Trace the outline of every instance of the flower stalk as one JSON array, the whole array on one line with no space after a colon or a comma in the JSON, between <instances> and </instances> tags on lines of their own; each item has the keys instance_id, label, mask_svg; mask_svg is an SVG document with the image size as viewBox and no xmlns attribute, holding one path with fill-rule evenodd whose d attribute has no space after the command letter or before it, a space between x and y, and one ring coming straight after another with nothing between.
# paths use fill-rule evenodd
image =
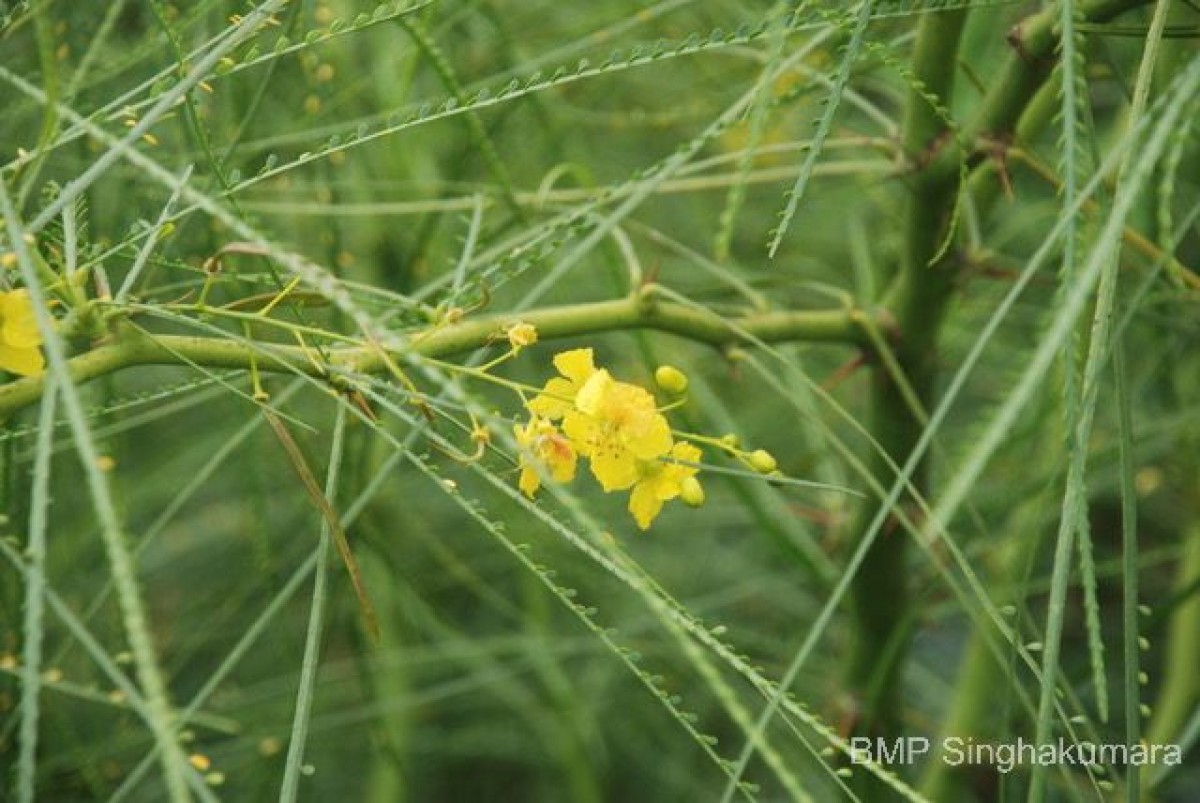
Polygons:
<instances>
[{"instance_id":1,"label":"flower stalk","mask_svg":"<svg viewBox=\"0 0 1200 803\"><path fill-rule=\"evenodd\" d=\"M522 313L520 322L535 326L541 341L621 330L654 329L720 348L756 343L807 342L843 344L869 349L869 325L890 332L893 328L891 315L882 310L769 311L729 318L671 301L647 300L647 290L638 295L615 300L557 306ZM128 323L118 325L113 336L67 361L72 379L79 384L137 365L171 365L237 369L329 376L342 372L383 373L391 358L372 346L339 346L328 348L329 362L313 361L313 350L291 345L244 342L230 338L151 334ZM457 323L411 335L411 354L428 357L445 357L469 352L505 338L515 321L511 315L490 315L465 318ZM42 377L26 377L0 385L0 422L40 399L45 385Z\"/></svg>"}]
</instances>

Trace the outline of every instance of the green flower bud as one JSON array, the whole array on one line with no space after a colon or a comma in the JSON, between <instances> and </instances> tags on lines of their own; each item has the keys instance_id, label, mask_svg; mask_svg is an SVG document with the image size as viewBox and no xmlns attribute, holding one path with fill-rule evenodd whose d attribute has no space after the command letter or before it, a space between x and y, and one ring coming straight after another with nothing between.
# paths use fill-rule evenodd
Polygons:
<instances>
[{"instance_id":1,"label":"green flower bud","mask_svg":"<svg viewBox=\"0 0 1200 803\"><path fill-rule=\"evenodd\" d=\"M699 507L705 503L705 493L700 483L695 477L689 476L682 481L680 492L680 497L683 502L691 507Z\"/></svg>"},{"instance_id":2,"label":"green flower bud","mask_svg":"<svg viewBox=\"0 0 1200 803\"><path fill-rule=\"evenodd\" d=\"M769 474L779 468L776 460L767 450L759 449L747 455L747 463L756 471L763 474Z\"/></svg>"},{"instance_id":3,"label":"green flower bud","mask_svg":"<svg viewBox=\"0 0 1200 803\"><path fill-rule=\"evenodd\" d=\"M675 394L681 394L686 391L688 384L688 378L681 370L669 365L662 365L657 368L655 372L655 380L659 387L668 392Z\"/></svg>"}]
</instances>

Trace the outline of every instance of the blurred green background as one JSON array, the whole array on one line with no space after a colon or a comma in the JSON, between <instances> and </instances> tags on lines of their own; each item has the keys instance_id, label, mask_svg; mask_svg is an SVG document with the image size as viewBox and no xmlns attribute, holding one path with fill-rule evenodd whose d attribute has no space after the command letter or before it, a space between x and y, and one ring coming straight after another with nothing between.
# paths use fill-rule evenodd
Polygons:
<instances>
[{"instance_id":1,"label":"blurred green background","mask_svg":"<svg viewBox=\"0 0 1200 803\"><path fill-rule=\"evenodd\" d=\"M932 3L881 3L858 47L849 10L828 2L793 10L763 2L296 2L283 7L133 145L259 231L345 280L356 302L397 333L439 322L455 307L472 315L621 297L648 280L720 314L868 306L880 299L900 257L910 182L900 145L914 32ZM383 630L372 644L342 563L329 556L329 595L299 786L301 800L518 801L720 800L764 698L742 668L778 682L845 571L857 538L851 524L872 442L863 428L870 371L855 347L800 343L725 352L659 332L619 332L536 344L495 372L540 386L558 350L589 345L615 374L645 385L663 361L685 369L692 387L675 425L771 450L786 475L836 488L777 485L747 474L703 474L708 501L699 511L671 503L649 533L637 532L620 499L581 481L537 501L548 522L496 486L516 487L515 454L502 444L473 464L446 455L418 425L372 403L382 422L348 421L336 500ZM275 799L286 769L308 630L321 519L240 372L140 366L80 387L131 548L157 654L177 708L205 693L181 739L211 796L223 800ZM1186 558L1199 540L1196 289L1165 277L1163 203L1182 221L1197 204L1196 122L1185 114L1175 164L1162 166L1127 221L1151 246L1124 249L1117 309L1127 366L1123 388L1105 368L1088 456L1087 499L1109 717L1100 721L1081 574L1075 571L1064 617L1063 680L1094 741L1123 739L1121 447L1131 449L1137 509L1144 703L1152 704L1168 681L1171 643L1197 644L1197 586ZM17 86L22 78L119 138L254 6L229 0L0 3L2 177L28 220L107 151ZM1013 605L1022 639L1040 639L1064 482L1063 399L1055 373L1013 426L951 526L956 542L997 604ZM159 800L165 792L150 733L101 664L51 609L46 618L35 789L39 800ZM1020 155L984 162L960 205L952 250L960 277L937 364L951 377L1064 208L1054 91L1042 124L1021 132ZM53 266L74 246L77 268L118 287L160 219L172 218L133 290L139 304L196 300L208 260L239 236L127 160L119 160L72 205L77 232L51 221L36 247ZM798 705L771 719L737 798L838 800L843 779L829 744L854 726L841 675L853 634L841 608L790 688ZM111 669L133 671L93 504L66 425L54 430L46 583L95 638ZM1042 269L995 333L934 440L932 497L953 476L1034 354L1063 297L1053 263ZM934 735L954 698L973 624L942 577L949 560L939 547L909 550L911 652L903 673L905 732ZM1089 172L1122 135L1151 11L1142 8L1084 34ZM1012 50L1000 34L1040 4L984 2L973 5L959 49L950 119L969 119ZM10 560L0 567L0 799L15 789L25 582ZM439 411L435 430L469 453L467 401L504 434L521 409L510 391L430 367L410 375ZM338 405L326 387L272 375L263 384L323 484ZM3 535L18 554L26 543L37 407L3 424ZM1038 683L1006 648L981 739L1028 739ZM214 305L279 288L276 261L229 252L209 292ZM1159 55L1157 93L1195 60L1195 7L1179 2ZM766 247L823 112L838 104L807 190L773 259ZM953 800L1024 800L1025 777L974 767ZM1120 771L1104 791L1076 767L1050 774L1052 800L1115 799L1129 790ZM1194 801L1200 775L1193 757L1154 790L1162 801ZM279 316L353 334L341 311L312 305ZM1112 202L1111 186L1080 217L1081 250L1094 241ZM1165 734L1178 741L1197 737L1195 684L1184 683L1184 729ZM1200 237L1193 218L1174 252L1181 266L1198 266ZM188 332L187 322L142 312L134 320L158 332ZM849 43L859 48L844 87L833 88ZM242 334L219 318L194 316L202 325ZM1132 433L1120 434L1120 408L1131 412ZM898 773L915 787L921 767Z\"/></svg>"}]
</instances>

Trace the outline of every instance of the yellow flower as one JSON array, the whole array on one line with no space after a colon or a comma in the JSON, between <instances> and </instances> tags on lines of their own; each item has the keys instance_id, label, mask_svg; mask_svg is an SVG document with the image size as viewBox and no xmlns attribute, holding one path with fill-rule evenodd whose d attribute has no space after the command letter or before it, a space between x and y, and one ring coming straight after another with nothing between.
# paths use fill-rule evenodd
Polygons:
<instances>
[{"instance_id":1,"label":"yellow flower","mask_svg":"<svg viewBox=\"0 0 1200 803\"><path fill-rule=\"evenodd\" d=\"M563 483L571 481L576 473L577 453L570 441L549 421L534 415L525 426L518 425L514 426L514 433L521 452L520 458L521 473L518 486L531 499L542 483L539 468L557 482Z\"/></svg>"},{"instance_id":2,"label":"yellow flower","mask_svg":"<svg viewBox=\"0 0 1200 803\"><path fill-rule=\"evenodd\" d=\"M37 326L34 310L27 289L0 292L0 369L16 374L27 376L40 375L44 368L44 359L38 347L43 343Z\"/></svg>"},{"instance_id":3,"label":"yellow flower","mask_svg":"<svg viewBox=\"0 0 1200 803\"><path fill-rule=\"evenodd\" d=\"M515 351L519 351L521 348L535 344L538 340L538 332L534 325L524 322L519 322L513 324L505 330L506 336L510 345Z\"/></svg>"},{"instance_id":4,"label":"yellow flower","mask_svg":"<svg viewBox=\"0 0 1200 803\"><path fill-rule=\"evenodd\" d=\"M575 399L580 389L597 372L593 359L593 350L589 348L582 348L559 353L552 359L561 376L548 380L540 394L527 404L528 409L536 415L555 420L563 417L566 413L574 408Z\"/></svg>"},{"instance_id":5,"label":"yellow flower","mask_svg":"<svg viewBox=\"0 0 1200 803\"><path fill-rule=\"evenodd\" d=\"M656 460L639 464L637 481L631 494L628 507L642 530L646 530L660 512L665 502L680 496L686 484L691 494L699 487L694 477L698 470L697 466ZM674 460L697 463L701 456L701 450L692 444L680 441L671 449L670 456ZM703 493L701 489L700 496L702 501Z\"/></svg>"},{"instance_id":6,"label":"yellow flower","mask_svg":"<svg viewBox=\"0 0 1200 803\"><path fill-rule=\"evenodd\" d=\"M668 422L657 410L653 396L643 388L614 380L605 369L593 373L575 395L575 408L564 415L563 429L580 453L589 458L592 472L606 492L628 489L638 480L638 461L652 461L671 450L672 441Z\"/></svg>"}]
</instances>

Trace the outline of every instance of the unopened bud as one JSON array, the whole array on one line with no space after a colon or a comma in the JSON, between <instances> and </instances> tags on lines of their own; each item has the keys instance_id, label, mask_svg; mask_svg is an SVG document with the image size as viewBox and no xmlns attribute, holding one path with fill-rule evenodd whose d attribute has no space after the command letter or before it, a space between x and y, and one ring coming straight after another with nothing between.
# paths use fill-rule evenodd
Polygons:
<instances>
[{"instance_id":1,"label":"unopened bud","mask_svg":"<svg viewBox=\"0 0 1200 803\"><path fill-rule=\"evenodd\" d=\"M756 471L763 474L769 474L777 469L778 465L776 459L766 450L760 449L750 453L747 457L747 463Z\"/></svg>"},{"instance_id":2,"label":"unopened bud","mask_svg":"<svg viewBox=\"0 0 1200 803\"><path fill-rule=\"evenodd\" d=\"M699 507L705 503L705 493L699 481L694 477L689 476L682 481L681 488L680 497L683 502L691 507Z\"/></svg>"},{"instance_id":3,"label":"unopened bud","mask_svg":"<svg viewBox=\"0 0 1200 803\"><path fill-rule=\"evenodd\" d=\"M655 380L659 387L668 392L676 394L682 394L688 388L688 378L681 370L669 365L662 365L657 368L655 372Z\"/></svg>"}]
</instances>

